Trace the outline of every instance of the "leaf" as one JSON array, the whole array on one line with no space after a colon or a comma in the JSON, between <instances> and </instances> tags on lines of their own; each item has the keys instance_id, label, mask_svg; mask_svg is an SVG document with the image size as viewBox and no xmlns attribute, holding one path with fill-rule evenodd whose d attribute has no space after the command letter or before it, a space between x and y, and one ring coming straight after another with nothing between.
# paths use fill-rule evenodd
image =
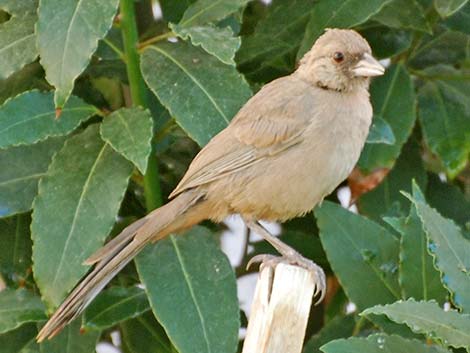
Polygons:
<instances>
[{"instance_id":1,"label":"leaf","mask_svg":"<svg viewBox=\"0 0 470 353\"><path fill-rule=\"evenodd\" d=\"M470 2L467 2L459 11L455 13L444 21L444 26L452 30L462 32L466 34L470 34Z\"/></svg>"},{"instance_id":2,"label":"leaf","mask_svg":"<svg viewBox=\"0 0 470 353\"><path fill-rule=\"evenodd\" d=\"M36 296L24 289L15 290L5 289L0 292L0 334L16 329L25 323L42 321L46 319L44 308L44 306L39 297Z\"/></svg>"},{"instance_id":3,"label":"leaf","mask_svg":"<svg viewBox=\"0 0 470 353\"><path fill-rule=\"evenodd\" d=\"M0 78L0 104L3 104L6 100L19 94L25 91L30 90L36 88L46 88L47 84L39 76L43 73L42 68L39 63L35 62L27 65L18 71L11 75L7 79L1 80Z\"/></svg>"},{"instance_id":4,"label":"leaf","mask_svg":"<svg viewBox=\"0 0 470 353\"><path fill-rule=\"evenodd\" d=\"M417 215L415 207L413 205L407 218L385 219L395 230L401 234L400 245L399 280L402 289L403 297L408 298L412 297L419 300L425 300L434 299L442 304L445 300L446 296L446 292L441 283L439 273L434 267L433 263L433 259L427 250L427 241L421 221Z\"/></svg>"},{"instance_id":5,"label":"leaf","mask_svg":"<svg viewBox=\"0 0 470 353\"><path fill-rule=\"evenodd\" d=\"M310 338L310 339L306 344L303 350L303 353L320 353L320 347L332 340L340 338L345 338L351 336L353 333L356 322L353 315L348 315L346 316L338 316L333 319L325 324L319 332Z\"/></svg>"},{"instance_id":6,"label":"leaf","mask_svg":"<svg viewBox=\"0 0 470 353\"><path fill-rule=\"evenodd\" d=\"M440 181L437 175L430 173L428 186L426 192L426 197L431 207L438 209L443 216L447 218L451 218L461 226L464 227L470 220L470 201L465 198L465 196L457 186Z\"/></svg>"},{"instance_id":7,"label":"leaf","mask_svg":"<svg viewBox=\"0 0 470 353\"><path fill-rule=\"evenodd\" d=\"M151 142L153 135L153 120L150 112L138 107L134 108L122 108L112 113L104 119L104 121L100 128L100 132L103 139L111 145L115 150L137 166L143 175L147 168L148 159L151 152Z\"/></svg>"},{"instance_id":8,"label":"leaf","mask_svg":"<svg viewBox=\"0 0 470 353\"><path fill-rule=\"evenodd\" d=\"M440 340L447 346L467 348L470 346L470 315L462 314L452 310L446 311L439 307L436 301L415 301L413 298L406 301L399 301L392 304L375 306L364 311L361 315L368 315L372 314L379 315L385 315L397 323L403 323L410 327L415 333L423 333Z\"/></svg>"},{"instance_id":9,"label":"leaf","mask_svg":"<svg viewBox=\"0 0 470 353\"><path fill-rule=\"evenodd\" d=\"M432 36L425 36L421 42L422 44L415 50L413 52L408 61L408 66L418 69L422 69L434 65L454 65L462 61L466 60L468 55L467 48L470 44L470 36L460 32L444 31L439 34Z\"/></svg>"},{"instance_id":10,"label":"leaf","mask_svg":"<svg viewBox=\"0 0 470 353\"><path fill-rule=\"evenodd\" d=\"M470 83L465 81L452 81L437 80L433 81L429 81L420 89L418 94L419 108L419 116L425 140L432 152L436 154L444 164L447 172L452 179L464 169L469 159L470 149L470 131L468 127L470 123L470 102L468 98L468 93L470 89Z\"/></svg>"},{"instance_id":11,"label":"leaf","mask_svg":"<svg viewBox=\"0 0 470 353\"><path fill-rule=\"evenodd\" d=\"M173 348L164 330L154 317L152 312L148 312L134 319L125 322L121 324L121 329L123 337L123 342L130 352L135 353L174 353L177 351L172 349Z\"/></svg>"},{"instance_id":12,"label":"leaf","mask_svg":"<svg viewBox=\"0 0 470 353\"><path fill-rule=\"evenodd\" d=\"M366 142L374 144L375 143L381 143L391 145L395 143L395 137L392 130L390 125L386 121L379 117L374 117Z\"/></svg>"},{"instance_id":13,"label":"leaf","mask_svg":"<svg viewBox=\"0 0 470 353\"><path fill-rule=\"evenodd\" d=\"M27 275L28 270L31 265L31 246L32 246L29 227L31 218L29 214L23 214L8 218L0 219L0 237L2 246L0 248L0 271L3 276L3 279L21 283Z\"/></svg>"},{"instance_id":14,"label":"leaf","mask_svg":"<svg viewBox=\"0 0 470 353\"><path fill-rule=\"evenodd\" d=\"M65 135L72 131L82 122L98 112L96 108L85 103L79 98L72 96L62 111L60 119L55 118L55 110L53 100L53 94L49 92L29 91L15 97L7 101L4 105L0 107L0 148L4 148L24 144L32 144L52 136L58 136Z\"/></svg>"},{"instance_id":15,"label":"leaf","mask_svg":"<svg viewBox=\"0 0 470 353\"><path fill-rule=\"evenodd\" d=\"M143 54L141 62L141 67L145 81L178 123L188 134L192 138L201 145L205 144L217 133L227 126L232 118L251 95L250 88L239 73L233 67L222 64L219 60L201 50L186 43L164 43L157 46L148 47Z\"/></svg>"},{"instance_id":16,"label":"leaf","mask_svg":"<svg viewBox=\"0 0 470 353\"><path fill-rule=\"evenodd\" d=\"M54 153L62 146L64 139L60 138L51 138L47 140L33 145L13 147L5 150L0 150L0 165L9 167L7 168L0 168L0 217L5 217L30 210L32 202L37 193L37 188L40 178L44 176Z\"/></svg>"},{"instance_id":17,"label":"leaf","mask_svg":"<svg viewBox=\"0 0 470 353\"><path fill-rule=\"evenodd\" d=\"M421 5L415 0L393 0L383 7L380 12L373 16L371 19L379 22L387 26L400 29L405 28L429 33L433 32L425 17L425 12Z\"/></svg>"},{"instance_id":18,"label":"leaf","mask_svg":"<svg viewBox=\"0 0 470 353\"><path fill-rule=\"evenodd\" d=\"M82 328L89 330L102 330L113 326L118 323L138 316L150 309L149 303L144 290L137 287L112 287L99 294L85 311L83 316Z\"/></svg>"},{"instance_id":19,"label":"leaf","mask_svg":"<svg viewBox=\"0 0 470 353\"><path fill-rule=\"evenodd\" d=\"M35 60L38 54L36 47L36 37L34 32L34 28L37 18L36 11L37 5L37 1L33 0L24 0L20 1L14 0L0 0L0 9L9 13L11 17L8 21L0 24L0 79L6 78L27 64Z\"/></svg>"},{"instance_id":20,"label":"leaf","mask_svg":"<svg viewBox=\"0 0 470 353\"><path fill-rule=\"evenodd\" d=\"M399 158L393 168L376 188L360 197L357 203L361 214L366 215L376 221L381 223L383 215L389 215L394 211L400 215L404 215L408 214L410 206L408 201L400 194L400 191L411 191L411 182L414 178L421 187L426 188L427 176L421 156L420 145L413 137L404 147Z\"/></svg>"},{"instance_id":21,"label":"leaf","mask_svg":"<svg viewBox=\"0 0 470 353\"><path fill-rule=\"evenodd\" d=\"M402 147L410 135L416 119L416 107L414 89L410 76L404 66L400 65L396 65L387 69L386 74L378 79L374 80L371 86L371 99L375 115L381 117L390 125L396 140L393 145L379 144L366 144L362 152L359 162L359 167L364 170L371 172L376 169L384 167L391 168L394 164L396 159L399 155Z\"/></svg>"},{"instance_id":22,"label":"leaf","mask_svg":"<svg viewBox=\"0 0 470 353\"><path fill-rule=\"evenodd\" d=\"M100 332L93 331L83 334L80 331L80 320L75 320L64 328L57 336L50 340L46 340L40 344L40 353L87 353L94 352L97 341L100 335Z\"/></svg>"},{"instance_id":23,"label":"leaf","mask_svg":"<svg viewBox=\"0 0 470 353\"><path fill-rule=\"evenodd\" d=\"M247 4L250 0L198 0L189 6L186 10L179 24L183 26L196 26L221 20L242 7Z\"/></svg>"},{"instance_id":24,"label":"leaf","mask_svg":"<svg viewBox=\"0 0 470 353\"><path fill-rule=\"evenodd\" d=\"M40 57L40 61L46 72L46 78L56 89L54 97L55 107L62 108L69 97L74 85L75 80L88 64L91 56L98 46L98 40L104 37L111 26L118 4L118 0L90 0L86 1L66 0L41 0L38 12L39 16L36 28L38 37L37 42Z\"/></svg>"},{"instance_id":25,"label":"leaf","mask_svg":"<svg viewBox=\"0 0 470 353\"><path fill-rule=\"evenodd\" d=\"M380 333L368 336L367 338L363 337L351 337L347 339L342 339L333 341L321 347L321 350L326 353L347 353L354 352L369 353L392 352L434 353L450 353L445 349L435 345L428 345L417 340L409 340L397 335L388 335Z\"/></svg>"},{"instance_id":26,"label":"leaf","mask_svg":"<svg viewBox=\"0 0 470 353\"><path fill-rule=\"evenodd\" d=\"M392 28L380 25L374 25L361 30L360 34L366 38L374 52L374 56L381 59L386 58L390 58L406 51L411 45L411 35L410 31L397 29Z\"/></svg>"},{"instance_id":27,"label":"leaf","mask_svg":"<svg viewBox=\"0 0 470 353\"><path fill-rule=\"evenodd\" d=\"M168 22L176 23L180 20L188 6L195 2L197 0L181 0L177 1L171 0L159 0L159 4L162 10L163 18Z\"/></svg>"},{"instance_id":28,"label":"leaf","mask_svg":"<svg viewBox=\"0 0 470 353\"><path fill-rule=\"evenodd\" d=\"M38 346L35 342L35 337L38 333L35 322L34 323L26 324L15 330L9 332L5 334L0 335L0 341L1 353L30 353L27 349L32 346ZM38 350L30 352L37 352Z\"/></svg>"},{"instance_id":29,"label":"leaf","mask_svg":"<svg viewBox=\"0 0 470 353\"><path fill-rule=\"evenodd\" d=\"M466 4L468 0L434 0L435 7L437 11L440 15L442 17L447 17L453 14L461 9Z\"/></svg>"},{"instance_id":30,"label":"leaf","mask_svg":"<svg viewBox=\"0 0 470 353\"><path fill-rule=\"evenodd\" d=\"M88 267L82 266L82 262L92 254L101 245L113 226L132 170L131 164L100 139L97 125L92 125L82 133L69 139L53 160L45 176L40 180L38 197L34 201L31 227L33 243L33 267L35 279L44 300L51 307L57 306L68 292L87 271Z\"/></svg>"},{"instance_id":31,"label":"leaf","mask_svg":"<svg viewBox=\"0 0 470 353\"><path fill-rule=\"evenodd\" d=\"M162 325L179 353L226 352L235 352L238 340L239 314L235 277L228 260L218 247L209 231L201 227L195 227L184 235L170 236L147 249L137 257L137 267L139 275L145 286L154 314Z\"/></svg>"},{"instance_id":32,"label":"leaf","mask_svg":"<svg viewBox=\"0 0 470 353\"><path fill-rule=\"evenodd\" d=\"M181 38L186 40L190 38L193 45L202 47L205 51L214 56L224 63L230 65L235 65L234 57L236 52L240 46L241 42L240 37L234 37L234 33L230 27L220 28L211 25L206 26L186 27L173 24L170 24L170 27L176 35L177 35Z\"/></svg>"},{"instance_id":33,"label":"leaf","mask_svg":"<svg viewBox=\"0 0 470 353\"><path fill-rule=\"evenodd\" d=\"M249 35L242 36L242 43L240 49L236 55L236 59L239 69L245 74L248 79L258 82L266 82L283 75L289 74L294 70L296 63L296 54L312 10L312 0L292 0L288 1L278 0L274 0L269 7L266 8L266 14L257 23L254 32Z\"/></svg>"},{"instance_id":34,"label":"leaf","mask_svg":"<svg viewBox=\"0 0 470 353\"><path fill-rule=\"evenodd\" d=\"M367 1L357 0L345 0L340 4L335 0L325 0L315 4L302 41L297 57L300 58L310 49L316 40L323 32L325 28L333 28L337 27L344 28L350 28L365 22L372 16L380 11L382 7L392 0L371 0Z\"/></svg>"},{"instance_id":35,"label":"leaf","mask_svg":"<svg viewBox=\"0 0 470 353\"><path fill-rule=\"evenodd\" d=\"M359 309L363 309L375 304L392 302L400 298L400 292L397 273L398 259L398 240L384 228L366 218L356 215L336 204L324 200L322 207L316 208L315 213L320 231L320 237L329 261L343 288L351 301L355 303Z\"/></svg>"},{"instance_id":36,"label":"leaf","mask_svg":"<svg viewBox=\"0 0 470 353\"><path fill-rule=\"evenodd\" d=\"M463 236L459 227L451 220L444 218L435 210L430 207L423 201L417 200L416 195L421 192L415 184L412 200L416 207L419 216L422 222L428 238L428 249L434 259L434 264L441 273L441 280L443 284L451 293L454 304L461 309L465 311L470 311L470 283L469 279L470 267L470 241Z\"/></svg>"}]
</instances>

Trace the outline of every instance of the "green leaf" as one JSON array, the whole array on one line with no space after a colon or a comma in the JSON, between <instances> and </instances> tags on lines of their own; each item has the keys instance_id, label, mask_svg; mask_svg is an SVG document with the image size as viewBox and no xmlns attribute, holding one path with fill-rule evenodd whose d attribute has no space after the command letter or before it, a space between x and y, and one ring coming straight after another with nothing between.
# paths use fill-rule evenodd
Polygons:
<instances>
[{"instance_id":1,"label":"green leaf","mask_svg":"<svg viewBox=\"0 0 470 353\"><path fill-rule=\"evenodd\" d=\"M354 330L356 322L353 315L348 315L346 316L338 316L333 319L325 324L319 332L310 338L310 340L306 344L303 350L303 353L320 353L320 347L332 340L340 338L345 338L351 336Z\"/></svg>"},{"instance_id":2,"label":"green leaf","mask_svg":"<svg viewBox=\"0 0 470 353\"><path fill-rule=\"evenodd\" d=\"M457 12L450 17L444 22L444 26L451 29L451 30L458 31L468 34L470 34L470 2L467 2L465 6L464 6Z\"/></svg>"},{"instance_id":3,"label":"green leaf","mask_svg":"<svg viewBox=\"0 0 470 353\"><path fill-rule=\"evenodd\" d=\"M409 29L432 33L431 28L425 17L425 11L416 0L393 0L393 1L385 5L380 12L373 16L371 19L379 22L387 26L400 29L404 28Z\"/></svg>"},{"instance_id":4,"label":"green leaf","mask_svg":"<svg viewBox=\"0 0 470 353\"><path fill-rule=\"evenodd\" d=\"M242 44L236 56L236 60L239 68L246 76L250 80L258 82L267 82L280 76L291 73L295 67L296 63L296 54L312 9L312 0L292 0L288 1L278 0L274 0L270 6L266 8L266 14L258 22L253 33L249 35L242 36Z\"/></svg>"},{"instance_id":5,"label":"green leaf","mask_svg":"<svg viewBox=\"0 0 470 353\"><path fill-rule=\"evenodd\" d=\"M235 352L238 340L239 312L235 278L233 271L227 259L215 242L212 235L206 228L196 227L184 235L175 236L171 235L167 239L160 241L153 247L146 249L143 254L137 257L137 269L147 291L153 312L180 353L229 352Z\"/></svg>"},{"instance_id":6,"label":"green leaf","mask_svg":"<svg viewBox=\"0 0 470 353\"><path fill-rule=\"evenodd\" d=\"M162 10L163 18L168 22L176 23L180 20L186 10L189 6L197 0L181 0L177 1L171 0L159 0L159 4Z\"/></svg>"},{"instance_id":7,"label":"green leaf","mask_svg":"<svg viewBox=\"0 0 470 353\"><path fill-rule=\"evenodd\" d=\"M427 84L420 89L418 94L419 108L419 117L422 127L425 139L432 152L436 154L441 159L445 166L447 172L452 179L454 177L464 169L469 159L470 149L470 129L468 129L470 122L470 101L468 98L468 93L470 89L470 83L467 81L459 81L438 80L434 81L428 81Z\"/></svg>"},{"instance_id":8,"label":"green leaf","mask_svg":"<svg viewBox=\"0 0 470 353\"><path fill-rule=\"evenodd\" d=\"M417 215L415 207L413 205L407 218L385 219L395 230L401 234L400 247L399 280L404 299L412 297L419 300L425 300L434 299L443 304L447 294L440 281L439 273L434 267L432 258L427 249L427 241L421 221Z\"/></svg>"},{"instance_id":9,"label":"green leaf","mask_svg":"<svg viewBox=\"0 0 470 353\"><path fill-rule=\"evenodd\" d=\"M344 28L350 28L365 22L372 16L380 11L382 7L392 0L371 0L367 1L357 0L345 0L340 4L335 0L324 0L315 4L303 39L297 57L300 58L310 49L316 40L323 32L327 28L333 28L337 27Z\"/></svg>"},{"instance_id":10,"label":"green leaf","mask_svg":"<svg viewBox=\"0 0 470 353\"><path fill-rule=\"evenodd\" d=\"M36 47L36 37L34 32L34 28L37 18L36 12L37 4L37 0L24 0L20 1L14 0L0 0L0 9L9 13L11 17L8 21L0 24L0 79L4 79L20 69L27 64L35 60L38 54Z\"/></svg>"},{"instance_id":11,"label":"green leaf","mask_svg":"<svg viewBox=\"0 0 470 353\"><path fill-rule=\"evenodd\" d=\"M240 46L242 40L238 37L234 37L234 33L230 27L220 28L210 25L206 26L186 27L174 24L170 24L170 27L176 35L177 35L181 38L186 40L190 38L193 45L202 47L207 52L213 55L226 64L231 65L235 65L234 57L236 52Z\"/></svg>"},{"instance_id":12,"label":"green leaf","mask_svg":"<svg viewBox=\"0 0 470 353\"><path fill-rule=\"evenodd\" d=\"M437 211L430 207L425 202L417 200L416 195L419 191L418 187L414 184L413 201L416 207L417 212L423 223L424 228L428 237L428 247L429 251L434 258L434 263L441 273L441 280L445 287L451 292L453 301L455 305L465 311L470 311L470 283L469 279L470 267L470 241L463 236L459 227L452 221L441 216Z\"/></svg>"},{"instance_id":13,"label":"green leaf","mask_svg":"<svg viewBox=\"0 0 470 353\"><path fill-rule=\"evenodd\" d=\"M27 275L27 271L31 265L31 246L32 246L29 227L31 218L29 214L23 214L8 218L0 219L0 237L2 246L0 248L0 271L2 274L4 279L11 280L14 282L20 282L24 280Z\"/></svg>"},{"instance_id":14,"label":"green leaf","mask_svg":"<svg viewBox=\"0 0 470 353\"><path fill-rule=\"evenodd\" d=\"M112 287L99 294L85 311L83 317L82 328L96 330L102 330L111 327L120 322L129 319L134 318L151 309L144 290L136 287Z\"/></svg>"},{"instance_id":15,"label":"green leaf","mask_svg":"<svg viewBox=\"0 0 470 353\"><path fill-rule=\"evenodd\" d=\"M426 195L426 197L431 207L437 208L444 217L451 218L463 227L470 222L470 200L465 199L465 196L457 186L440 181L438 176L434 174L430 174Z\"/></svg>"},{"instance_id":16,"label":"green leaf","mask_svg":"<svg viewBox=\"0 0 470 353\"><path fill-rule=\"evenodd\" d=\"M397 273L398 263L398 240L384 228L362 216L356 215L336 204L325 201L320 208L316 208L315 213L320 231L320 238L332 268L349 298L361 309L363 309L375 304L392 302L400 298L400 292Z\"/></svg>"},{"instance_id":17,"label":"green leaf","mask_svg":"<svg viewBox=\"0 0 470 353\"><path fill-rule=\"evenodd\" d=\"M48 89L48 86L45 82L40 76L43 72L42 68L39 63L35 62L25 66L20 70L11 75L7 79L1 80L0 78L0 104L3 104L6 100L19 94L25 91L34 89L35 88L39 88Z\"/></svg>"},{"instance_id":18,"label":"green leaf","mask_svg":"<svg viewBox=\"0 0 470 353\"><path fill-rule=\"evenodd\" d=\"M381 59L386 58L390 58L406 51L411 46L411 35L410 31L390 28L382 25L373 25L361 30L360 32L368 41L374 52L374 56Z\"/></svg>"},{"instance_id":19,"label":"green leaf","mask_svg":"<svg viewBox=\"0 0 470 353\"><path fill-rule=\"evenodd\" d=\"M387 69L386 74L383 76L374 80L371 86L371 99L375 115L381 117L390 125L396 140L393 145L379 144L366 144L360 158L359 163L360 168L369 172L373 171L378 168L391 168L400 154L401 148L407 140L411 132L415 122L416 116L416 107L414 89L410 76L405 68L401 65L396 65Z\"/></svg>"},{"instance_id":20,"label":"green leaf","mask_svg":"<svg viewBox=\"0 0 470 353\"><path fill-rule=\"evenodd\" d=\"M251 0L198 0L187 8L179 24L185 26L196 26L205 24L210 22L214 22L223 19L234 12L235 12L248 3Z\"/></svg>"},{"instance_id":21,"label":"green leaf","mask_svg":"<svg viewBox=\"0 0 470 353\"><path fill-rule=\"evenodd\" d=\"M90 353L95 351L95 347L100 334L101 332L93 331L83 334L80 331L80 320L75 320L64 328L59 334L59 335L50 340L46 340L40 344L40 353Z\"/></svg>"},{"instance_id":22,"label":"green leaf","mask_svg":"<svg viewBox=\"0 0 470 353\"><path fill-rule=\"evenodd\" d=\"M121 324L121 329L123 337L123 344L127 347L129 352L136 353L173 353L177 352L171 348L173 348L164 330L154 317L152 312L148 312L134 319L125 322Z\"/></svg>"},{"instance_id":23,"label":"green leaf","mask_svg":"<svg viewBox=\"0 0 470 353\"><path fill-rule=\"evenodd\" d=\"M1 353L37 353L38 350L29 351L28 348L32 347L37 347L37 344L35 342L35 337L38 331L35 323L29 323L31 324L26 324L15 330L9 332L5 334L0 335L0 349Z\"/></svg>"},{"instance_id":24,"label":"green leaf","mask_svg":"<svg viewBox=\"0 0 470 353\"><path fill-rule=\"evenodd\" d=\"M364 311L361 315L368 315L372 314L379 315L385 315L397 323L403 323L410 327L415 333L422 333L440 340L447 346L467 348L470 346L470 315L465 314L461 314L453 310L445 311L434 301L415 301L413 298L406 301L399 301L392 304L375 306Z\"/></svg>"},{"instance_id":25,"label":"green leaf","mask_svg":"<svg viewBox=\"0 0 470 353\"><path fill-rule=\"evenodd\" d=\"M366 142L372 144L377 143L381 143L391 145L395 143L395 137L392 129L390 125L383 119L379 117L374 117Z\"/></svg>"},{"instance_id":26,"label":"green leaf","mask_svg":"<svg viewBox=\"0 0 470 353\"><path fill-rule=\"evenodd\" d=\"M201 145L205 144L217 133L227 126L232 118L251 95L250 88L239 73L233 67L225 65L214 57L206 53L201 49L193 47L188 43L166 43L149 47L144 51L141 62L141 66L144 78L151 89L189 136Z\"/></svg>"},{"instance_id":27,"label":"green leaf","mask_svg":"<svg viewBox=\"0 0 470 353\"><path fill-rule=\"evenodd\" d=\"M59 119L55 119L55 110L53 100L53 94L49 92L30 91L24 93L9 100L0 108L0 148L4 148L22 144L32 144L45 139L51 136L58 136L65 135L72 131L82 122L98 112L96 108L90 105L86 104L79 98L72 96L63 109Z\"/></svg>"},{"instance_id":28,"label":"green leaf","mask_svg":"<svg viewBox=\"0 0 470 353\"><path fill-rule=\"evenodd\" d=\"M134 108L122 108L114 112L105 118L103 123L100 128L100 132L103 139L111 145L116 151L135 164L142 174L146 173L148 158L151 152L151 142L153 135L153 120L150 112L138 107Z\"/></svg>"},{"instance_id":29,"label":"green leaf","mask_svg":"<svg viewBox=\"0 0 470 353\"><path fill-rule=\"evenodd\" d=\"M441 17L447 17L453 14L461 9L466 4L468 0L434 0L435 7Z\"/></svg>"},{"instance_id":30,"label":"green leaf","mask_svg":"<svg viewBox=\"0 0 470 353\"><path fill-rule=\"evenodd\" d=\"M335 340L321 347L321 350L326 353L344 353L359 352L363 353L400 352L427 353L450 353L445 349L435 345L429 345L417 340L409 340L397 335L375 334L367 337L353 337L346 339Z\"/></svg>"},{"instance_id":31,"label":"green leaf","mask_svg":"<svg viewBox=\"0 0 470 353\"><path fill-rule=\"evenodd\" d=\"M44 176L54 153L62 146L64 139L60 137L58 138L51 138L47 140L33 145L13 147L5 150L0 150L0 165L9 167L7 168L0 168L0 217L5 217L30 210L32 202L37 193L37 188L40 178Z\"/></svg>"},{"instance_id":32,"label":"green leaf","mask_svg":"<svg viewBox=\"0 0 470 353\"><path fill-rule=\"evenodd\" d=\"M69 139L53 160L45 176L40 180L38 197L34 201L31 227L33 243L33 268L36 281L45 302L51 307L57 306L68 292L87 271L88 267L82 266L82 262L92 254L101 245L113 226L132 170L131 164L100 139L97 125L92 125L82 133Z\"/></svg>"},{"instance_id":33,"label":"green leaf","mask_svg":"<svg viewBox=\"0 0 470 353\"><path fill-rule=\"evenodd\" d=\"M388 174L376 188L360 197L357 203L361 213L378 222L382 222L382 217L392 212L396 212L400 215L404 215L408 214L410 204L400 193L400 191L411 191L411 180L416 180L421 187L426 188L427 178L421 155L419 142L412 138L404 147L401 154L392 170Z\"/></svg>"},{"instance_id":34,"label":"green leaf","mask_svg":"<svg viewBox=\"0 0 470 353\"><path fill-rule=\"evenodd\" d=\"M38 36L37 42L41 62L46 72L46 78L56 89L54 97L55 107L62 108L69 97L74 85L75 80L88 64L91 56L98 46L98 40L104 37L111 26L118 4L118 0L90 0L86 1L66 0L41 0L38 11L39 17L36 28Z\"/></svg>"},{"instance_id":35,"label":"green leaf","mask_svg":"<svg viewBox=\"0 0 470 353\"><path fill-rule=\"evenodd\" d=\"M5 289L0 292L0 334L15 329L28 322L38 322L46 319L44 306L39 297L36 296L24 289L15 290Z\"/></svg>"},{"instance_id":36,"label":"green leaf","mask_svg":"<svg viewBox=\"0 0 470 353\"><path fill-rule=\"evenodd\" d=\"M444 31L439 34L432 36L427 36L420 42L422 43L412 54L408 61L408 65L414 68L420 69L434 65L442 65L446 64L450 65L454 65L469 58L467 48L470 42L470 36L460 32Z\"/></svg>"}]
</instances>

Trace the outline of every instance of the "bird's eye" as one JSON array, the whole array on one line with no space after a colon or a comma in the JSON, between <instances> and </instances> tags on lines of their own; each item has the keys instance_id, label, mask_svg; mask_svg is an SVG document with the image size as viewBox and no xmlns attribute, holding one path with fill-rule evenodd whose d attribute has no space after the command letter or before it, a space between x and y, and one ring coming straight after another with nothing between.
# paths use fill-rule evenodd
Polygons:
<instances>
[{"instance_id":1,"label":"bird's eye","mask_svg":"<svg viewBox=\"0 0 470 353\"><path fill-rule=\"evenodd\" d=\"M338 63L342 62L344 59L344 54L341 52L335 52L333 56L333 59Z\"/></svg>"}]
</instances>

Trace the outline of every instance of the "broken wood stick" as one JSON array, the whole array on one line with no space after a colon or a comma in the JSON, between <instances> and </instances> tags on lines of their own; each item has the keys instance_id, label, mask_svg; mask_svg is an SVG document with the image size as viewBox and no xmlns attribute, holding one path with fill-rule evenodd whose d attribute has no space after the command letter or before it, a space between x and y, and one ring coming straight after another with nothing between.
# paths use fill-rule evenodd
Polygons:
<instances>
[{"instance_id":1,"label":"broken wood stick","mask_svg":"<svg viewBox=\"0 0 470 353\"><path fill-rule=\"evenodd\" d=\"M301 353L315 286L315 274L309 270L296 266L284 264L279 264L274 270L270 267L264 267L260 273L256 288L242 353Z\"/></svg>"}]
</instances>

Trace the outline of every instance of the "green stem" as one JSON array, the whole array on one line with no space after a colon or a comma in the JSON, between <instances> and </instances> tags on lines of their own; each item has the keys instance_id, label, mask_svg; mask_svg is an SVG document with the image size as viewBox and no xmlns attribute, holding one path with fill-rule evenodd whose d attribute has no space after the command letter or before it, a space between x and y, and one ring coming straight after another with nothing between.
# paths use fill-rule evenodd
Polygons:
<instances>
[{"instance_id":1,"label":"green stem","mask_svg":"<svg viewBox=\"0 0 470 353\"><path fill-rule=\"evenodd\" d=\"M134 0L120 0L121 25L124 47L124 52L126 60L126 65L132 101L134 106L141 106L148 109L147 90L140 69L140 58L137 50L138 38L138 34L135 15ZM158 166L154 149L149 157L147 171L144 177L144 191L147 211L150 211L160 206L162 202L158 171Z\"/></svg>"}]
</instances>

